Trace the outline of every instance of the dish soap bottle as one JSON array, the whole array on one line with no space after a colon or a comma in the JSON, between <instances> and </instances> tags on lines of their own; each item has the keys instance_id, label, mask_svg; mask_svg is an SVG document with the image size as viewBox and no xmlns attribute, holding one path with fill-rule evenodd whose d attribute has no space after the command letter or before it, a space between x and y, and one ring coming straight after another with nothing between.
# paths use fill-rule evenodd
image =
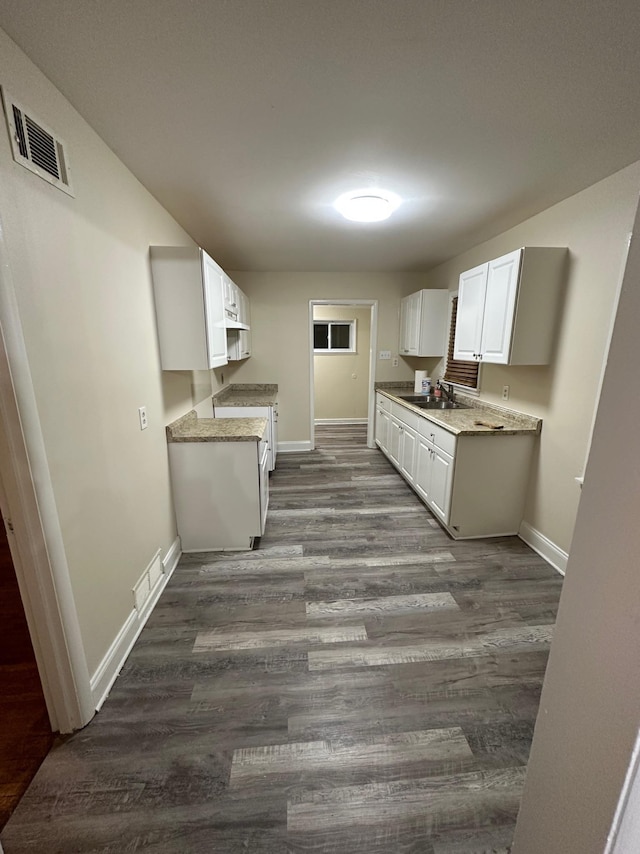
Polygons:
<instances>
[{"instance_id":1,"label":"dish soap bottle","mask_svg":"<svg viewBox=\"0 0 640 854\"><path fill-rule=\"evenodd\" d=\"M442 392L441 387L440 380L437 380L436 385L434 391L434 396L437 398L441 398Z\"/></svg>"}]
</instances>

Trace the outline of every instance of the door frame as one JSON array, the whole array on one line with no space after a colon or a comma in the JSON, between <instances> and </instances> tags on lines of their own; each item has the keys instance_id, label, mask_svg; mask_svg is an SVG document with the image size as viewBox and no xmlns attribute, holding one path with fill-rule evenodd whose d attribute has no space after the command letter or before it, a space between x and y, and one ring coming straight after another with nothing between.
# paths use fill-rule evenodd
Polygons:
<instances>
[{"instance_id":1,"label":"door frame","mask_svg":"<svg viewBox=\"0 0 640 854\"><path fill-rule=\"evenodd\" d=\"M314 306L351 306L359 308L370 307L370 339L368 391L367 442L367 447L376 448L374 436L375 394L375 371L377 346L378 300L374 299L310 299L309 304L309 355L310 377L310 450L315 449L315 402L314 398L315 382L313 336Z\"/></svg>"},{"instance_id":2,"label":"door frame","mask_svg":"<svg viewBox=\"0 0 640 854\"><path fill-rule=\"evenodd\" d=\"M39 672L52 730L67 733L84 726L95 714L88 670L41 425L4 236L4 230L0 221L0 506Z\"/></svg>"}]
</instances>

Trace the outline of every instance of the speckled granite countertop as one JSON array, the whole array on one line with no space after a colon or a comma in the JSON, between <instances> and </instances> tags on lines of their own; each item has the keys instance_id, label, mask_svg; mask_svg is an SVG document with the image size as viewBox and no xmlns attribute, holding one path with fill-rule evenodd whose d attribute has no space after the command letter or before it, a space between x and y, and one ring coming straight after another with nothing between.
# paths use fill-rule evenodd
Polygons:
<instances>
[{"instance_id":1,"label":"speckled granite countertop","mask_svg":"<svg viewBox=\"0 0 640 854\"><path fill-rule=\"evenodd\" d=\"M166 427L167 439L168 443L203 442L257 442L261 440L267 427L267 418L198 418L196 412L192 410Z\"/></svg>"},{"instance_id":2,"label":"speckled granite countertop","mask_svg":"<svg viewBox=\"0 0 640 854\"><path fill-rule=\"evenodd\" d=\"M414 394L413 383L401 384L376 383L376 390L388 397L456 435L495 435L539 434L543 421L535 417L489 404L476 398L459 393L454 394L457 401L466 405L469 409L447 410L426 410L413 406L410 402L399 399L399 394ZM482 421L493 426L476 425L476 421Z\"/></svg>"},{"instance_id":3,"label":"speckled granite countertop","mask_svg":"<svg viewBox=\"0 0 640 854\"><path fill-rule=\"evenodd\" d=\"M213 404L221 407L228 406L248 407L259 406L272 406L277 402L278 384L231 384L213 396Z\"/></svg>"}]
</instances>

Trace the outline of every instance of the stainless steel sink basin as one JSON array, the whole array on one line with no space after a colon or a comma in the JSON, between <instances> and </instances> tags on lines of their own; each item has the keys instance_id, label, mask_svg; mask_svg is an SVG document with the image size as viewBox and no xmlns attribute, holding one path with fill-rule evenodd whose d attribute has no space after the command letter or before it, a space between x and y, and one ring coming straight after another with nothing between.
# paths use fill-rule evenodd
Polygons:
<instances>
[{"instance_id":1,"label":"stainless steel sink basin","mask_svg":"<svg viewBox=\"0 0 640 854\"><path fill-rule=\"evenodd\" d=\"M425 395L398 395L399 398L422 409L439 410L468 409L468 406L457 402Z\"/></svg>"}]
</instances>

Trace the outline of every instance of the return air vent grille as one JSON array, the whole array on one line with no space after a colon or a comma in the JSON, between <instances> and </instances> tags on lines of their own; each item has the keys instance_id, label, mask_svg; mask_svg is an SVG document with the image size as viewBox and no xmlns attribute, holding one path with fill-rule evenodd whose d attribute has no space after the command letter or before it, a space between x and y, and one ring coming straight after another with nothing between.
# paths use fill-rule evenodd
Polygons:
<instances>
[{"instance_id":1,"label":"return air vent grille","mask_svg":"<svg viewBox=\"0 0 640 854\"><path fill-rule=\"evenodd\" d=\"M30 115L3 90L4 103L14 160L68 194L73 195L69 174L69 167L63 142L40 122Z\"/></svg>"}]
</instances>

